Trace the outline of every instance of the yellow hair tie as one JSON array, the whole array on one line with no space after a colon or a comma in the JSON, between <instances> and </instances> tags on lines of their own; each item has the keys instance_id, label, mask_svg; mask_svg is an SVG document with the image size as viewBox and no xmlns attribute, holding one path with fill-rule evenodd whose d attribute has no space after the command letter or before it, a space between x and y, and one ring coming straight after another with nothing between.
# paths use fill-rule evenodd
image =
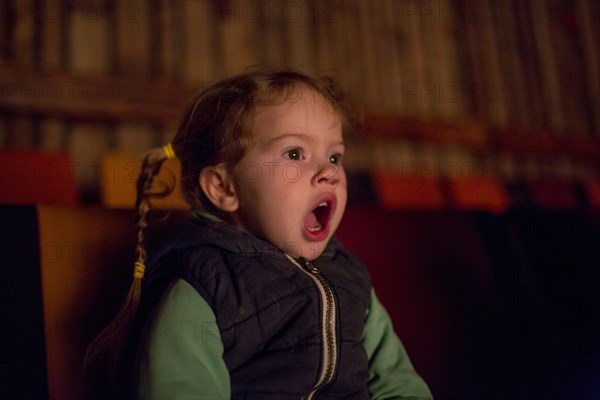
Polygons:
<instances>
[{"instance_id":1,"label":"yellow hair tie","mask_svg":"<svg viewBox=\"0 0 600 400\"><path fill-rule=\"evenodd\" d=\"M169 142L163 146L163 150L167 158L168 159L172 159L176 158L176 155L171 142Z\"/></svg>"},{"instance_id":2,"label":"yellow hair tie","mask_svg":"<svg viewBox=\"0 0 600 400\"><path fill-rule=\"evenodd\" d=\"M133 277L137 279L137 278L141 278L140 279L144 277L145 269L145 264L140 261L136 261L134 265L134 270Z\"/></svg>"}]
</instances>

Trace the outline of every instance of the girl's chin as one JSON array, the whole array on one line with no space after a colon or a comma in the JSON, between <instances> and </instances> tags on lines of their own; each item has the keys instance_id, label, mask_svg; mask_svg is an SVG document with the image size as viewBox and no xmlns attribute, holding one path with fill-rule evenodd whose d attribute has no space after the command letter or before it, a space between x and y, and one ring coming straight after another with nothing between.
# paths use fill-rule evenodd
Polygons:
<instances>
[{"instance_id":1,"label":"girl's chin","mask_svg":"<svg viewBox=\"0 0 600 400\"><path fill-rule=\"evenodd\" d=\"M314 241L300 240L299 242L291 241L287 243L282 247L280 247L285 253L292 257L297 259L302 258L311 261L319 257L325 249L326 246L330 238L328 237L323 240L318 242Z\"/></svg>"}]
</instances>

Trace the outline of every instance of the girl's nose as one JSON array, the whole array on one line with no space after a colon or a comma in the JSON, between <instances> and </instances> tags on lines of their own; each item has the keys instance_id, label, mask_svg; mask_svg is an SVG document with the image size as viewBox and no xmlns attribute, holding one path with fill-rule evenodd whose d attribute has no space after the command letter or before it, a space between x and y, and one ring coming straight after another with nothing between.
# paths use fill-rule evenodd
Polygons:
<instances>
[{"instance_id":1,"label":"girl's nose","mask_svg":"<svg viewBox=\"0 0 600 400\"><path fill-rule=\"evenodd\" d=\"M338 184L340 180L341 166L336 165L328 162L314 164L316 165L312 168L315 172L313 179L313 184L329 184L333 185Z\"/></svg>"}]
</instances>

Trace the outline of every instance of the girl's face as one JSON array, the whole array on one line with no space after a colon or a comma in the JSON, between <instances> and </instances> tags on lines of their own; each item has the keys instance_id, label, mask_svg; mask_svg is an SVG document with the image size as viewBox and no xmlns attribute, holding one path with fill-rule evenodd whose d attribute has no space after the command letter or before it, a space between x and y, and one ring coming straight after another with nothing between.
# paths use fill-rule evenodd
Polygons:
<instances>
[{"instance_id":1,"label":"girl's face","mask_svg":"<svg viewBox=\"0 0 600 400\"><path fill-rule=\"evenodd\" d=\"M312 260L320 255L341 221L347 201L346 178L342 163L344 148L340 118L329 103L310 89L304 87L295 98L276 104L259 106L250 122L252 140L235 171L235 185L240 207L233 213L239 227L272 243L291 256Z\"/></svg>"}]
</instances>

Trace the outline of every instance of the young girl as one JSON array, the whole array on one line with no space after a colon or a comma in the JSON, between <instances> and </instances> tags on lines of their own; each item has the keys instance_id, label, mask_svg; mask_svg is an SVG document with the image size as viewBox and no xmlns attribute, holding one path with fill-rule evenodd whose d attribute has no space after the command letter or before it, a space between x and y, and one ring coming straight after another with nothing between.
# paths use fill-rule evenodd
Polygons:
<instances>
[{"instance_id":1,"label":"young girl","mask_svg":"<svg viewBox=\"0 0 600 400\"><path fill-rule=\"evenodd\" d=\"M147 155L138 184L139 234L133 286L126 306L90 349L90 358L98 357L98 349L107 345L120 355L136 352L132 376L134 396L143 399L431 399L430 391L414 370L388 316L374 294L366 269L333 238L346 206L346 179L343 168L344 134L351 127L341 94L330 81L316 80L295 72L250 72L219 82L199 95L191 105L172 143ZM183 192L193 211L193 219L174 228L146 229L152 181L164 160L176 156L181 160ZM145 279L139 303L140 279ZM135 312L134 324L126 322Z\"/></svg>"}]
</instances>

